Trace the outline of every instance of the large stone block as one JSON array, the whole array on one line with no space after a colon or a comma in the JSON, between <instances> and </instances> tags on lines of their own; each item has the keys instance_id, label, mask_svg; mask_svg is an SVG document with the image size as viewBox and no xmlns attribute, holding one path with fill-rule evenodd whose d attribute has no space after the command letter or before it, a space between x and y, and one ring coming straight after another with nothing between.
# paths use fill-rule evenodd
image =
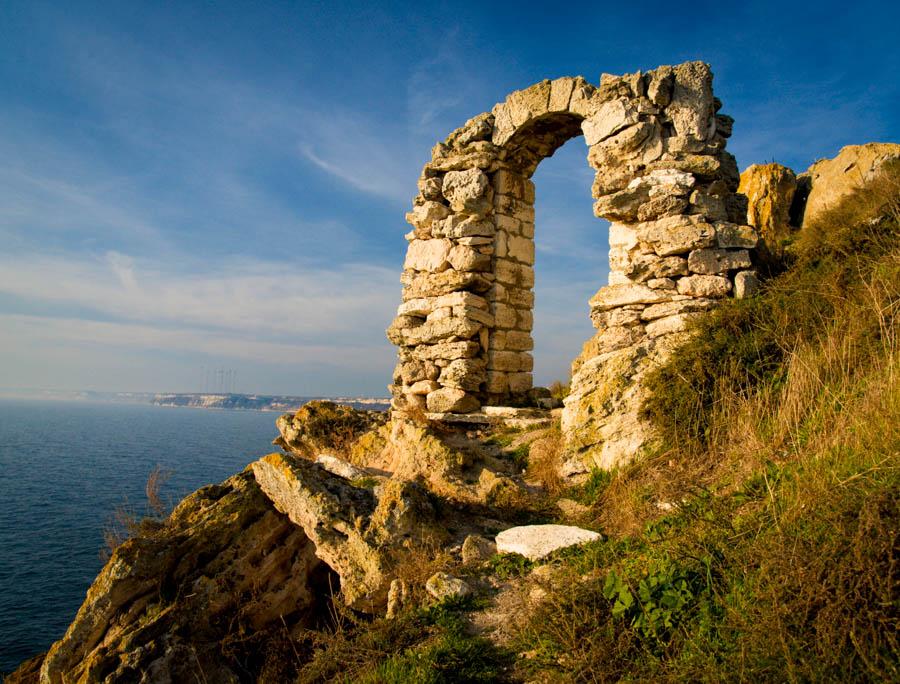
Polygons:
<instances>
[{"instance_id":1,"label":"large stone block","mask_svg":"<svg viewBox=\"0 0 900 684\"><path fill-rule=\"evenodd\" d=\"M725 222L716 222L716 244L721 248L752 248L756 247L759 239L757 231L752 226Z\"/></svg>"},{"instance_id":2,"label":"large stone block","mask_svg":"<svg viewBox=\"0 0 900 684\"><path fill-rule=\"evenodd\" d=\"M389 330L389 334L393 333L392 342L406 346L429 344L452 338L467 339L475 335L484 325L480 322L469 319L450 316L432 320L427 320L420 325L410 326L398 324L396 319Z\"/></svg>"},{"instance_id":3,"label":"large stone block","mask_svg":"<svg viewBox=\"0 0 900 684\"><path fill-rule=\"evenodd\" d=\"M458 271L473 272L482 272L489 271L491 267L491 255L481 253L475 247L460 245L454 245L448 253L447 259L452 267L452 268Z\"/></svg>"},{"instance_id":4,"label":"large stone block","mask_svg":"<svg viewBox=\"0 0 900 684\"><path fill-rule=\"evenodd\" d=\"M507 302L512 306L531 309L534 305L534 293L528 289L516 288L509 288L507 292Z\"/></svg>"},{"instance_id":5,"label":"large stone block","mask_svg":"<svg viewBox=\"0 0 900 684\"><path fill-rule=\"evenodd\" d=\"M525 89L513 92L506 98L506 103L513 126L518 127L530 120L547 112L551 90L551 83L548 79L535 84Z\"/></svg>"},{"instance_id":6,"label":"large stone block","mask_svg":"<svg viewBox=\"0 0 900 684\"><path fill-rule=\"evenodd\" d=\"M412 211L406 214L406 221L416 228L416 236L422 238L428 238L432 233L432 227L434 223L444 219L450 215L450 209L445 205L436 201L427 201L422 204L415 206Z\"/></svg>"},{"instance_id":7,"label":"large stone block","mask_svg":"<svg viewBox=\"0 0 900 684\"><path fill-rule=\"evenodd\" d=\"M404 285L403 298L405 300L439 296L463 290L481 293L487 292L493 284L486 274L470 272L460 272L449 269L438 273L407 271L401 276L401 281Z\"/></svg>"},{"instance_id":8,"label":"large stone block","mask_svg":"<svg viewBox=\"0 0 900 684\"><path fill-rule=\"evenodd\" d=\"M624 98L619 98L604 103L588 118L582 122L581 127L584 134L585 143L589 146L599 143L626 127L638 122L638 112L631 100Z\"/></svg>"},{"instance_id":9,"label":"large stone block","mask_svg":"<svg viewBox=\"0 0 900 684\"><path fill-rule=\"evenodd\" d=\"M533 388L533 377L532 373L522 372L510 373L507 379L509 391L515 394L522 394Z\"/></svg>"},{"instance_id":10,"label":"large stone block","mask_svg":"<svg viewBox=\"0 0 900 684\"><path fill-rule=\"evenodd\" d=\"M455 342L443 342L431 345L422 344L415 347L412 351L413 358L420 360L451 360L469 358L475 357L481 349L480 343L470 340Z\"/></svg>"},{"instance_id":11,"label":"large stone block","mask_svg":"<svg viewBox=\"0 0 900 684\"><path fill-rule=\"evenodd\" d=\"M649 338L655 338L664 335L683 331L692 317L696 315L691 313L682 313L656 319L647 324L645 329L646 333Z\"/></svg>"},{"instance_id":12,"label":"large stone block","mask_svg":"<svg viewBox=\"0 0 900 684\"><path fill-rule=\"evenodd\" d=\"M512 236L508 242L508 256L511 258L530 266L534 264L535 258L535 245L533 240L528 238Z\"/></svg>"},{"instance_id":13,"label":"large stone block","mask_svg":"<svg viewBox=\"0 0 900 684\"><path fill-rule=\"evenodd\" d=\"M460 389L454 388L446 387L427 394L426 403L428 411L434 413L466 413L477 411L480 406L480 402L472 395Z\"/></svg>"},{"instance_id":14,"label":"large stone block","mask_svg":"<svg viewBox=\"0 0 900 684\"><path fill-rule=\"evenodd\" d=\"M577 79L570 77L563 77L551 81L551 87L548 106L548 111L563 111L567 109L574 89L576 85Z\"/></svg>"},{"instance_id":15,"label":"large stone block","mask_svg":"<svg viewBox=\"0 0 900 684\"><path fill-rule=\"evenodd\" d=\"M709 139L715 131L715 110L712 91L712 75L709 65L699 62L688 62L674 67L674 80L671 101L666 108L666 114L671 120L677 134L681 136L689 136L703 140Z\"/></svg>"},{"instance_id":16,"label":"large stone block","mask_svg":"<svg viewBox=\"0 0 900 684\"><path fill-rule=\"evenodd\" d=\"M702 311L709 309L714 303L712 299L692 298L677 301L667 302L646 307L640 314L640 319L644 321L649 321L682 313Z\"/></svg>"},{"instance_id":17,"label":"large stone block","mask_svg":"<svg viewBox=\"0 0 900 684\"><path fill-rule=\"evenodd\" d=\"M495 232L494 222L481 216L471 216L459 214L454 214L439 222L432 225L432 233L436 236L443 236L456 239L470 237L492 237Z\"/></svg>"},{"instance_id":18,"label":"large stone block","mask_svg":"<svg viewBox=\"0 0 900 684\"><path fill-rule=\"evenodd\" d=\"M694 276L683 277L677 281L677 290L679 294L695 297L703 297L718 298L726 296L732 290L732 283L728 278L715 275L692 275Z\"/></svg>"},{"instance_id":19,"label":"large stone block","mask_svg":"<svg viewBox=\"0 0 900 684\"><path fill-rule=\"evenodd\" d=\"M450 206L454 211L470 214L478 214L483 213L489 209L489 199L485 197L489 187L488 177L479 169L468 169L461 171L450 171L444 176L442 190L444 197L450 202Z\"/></svg>"},{"instance_id":20,"label":"large stone block","mask_svg":"<svg viewBox=\"0 0 900 684\"><path fill-rule=\"evenodd\" d=\"M507 331L505 334L505 343L506 349L516 351L529 351L533 349L534 345L532 337L529 333L521 331Z\"/></svg>"},{"instance_id":21,"label":"large stone block","mask_svg":"<svg viewBox=\"0 0 900 684\"><path fill-rule=\"evenodd\" d=\"M523 352L507 351L489 351L487 355L487 369L509 372L531 371L533 366L533 359L531 355Z\"/></svg>"},{"instance_id":22,"label":"large stone block","mask_svg":"<svg viewBox=\"0 0 900 684\"><path fill-rule=\"evenodd\" d=\"M508 388L508 375L506 372L495 370L488 370L486 374L485 389L486 392L492 394L503 394L507 392Z\"/></svg>"},{"instance_id":23,"label":"large stone block","mask_svg":"<svg viewBox=\"0 0 900 684\"><path fill-rule=\"evenodd\" d=\"M497 302L493 307L495 321L497 328L515 328L517 321L517 309L503 303Z\"/></svg>"},{"instance_id":24,"label":"large stone block","mask_svg":"<svg viewBox=\"0 0 900 684\"><path fill-rule=\"evenodd\" d=\"M452 244L448 239L427 239L425 240L415 240L409 244L403 269L410 269L434 272L446 269L449 265L447 261Z\"/></svg>"},{"instance_id":25,"label":"large stone block","mask_svg":"<svg viewBox=\"0 0 900 684\"><path fill-rule=\"evenodd\" d=\"M751 266L751 261L748 250L743 249L739 250L717 249L699 249L691 252L688 257L688 267L691 272L699 274L720 274L728 271L747 268Z\"/></svg>"},{"instance_id":26,"label":"large stone block","mask_svg":"<svg viewBox=\"0 0 900 684\"><path fill-rule=\"evenodd\" d=\"M637 229L637 235L640 242L645 244L660 256L667 256L685 254L692 250L714 246L716 239L716 232L714 226L704 221L702 217L692 216L674 216L663 218L650 223L638 224Z\"/></svg>"},{"instance_id":27,"label":"large stone block","mask_svg":"<svg viewBox=\"0 0 900 684\"><path fill-rule=\"evenodd\" d=\"M485 362L480 359L475 358L471 359L459 359L451 362L443 368L438 380L441 385L471 391L477 391L482 382L486 380Z\"/></svg>"},{"instance_id":28,"label":"large stone block","mask_svg":"<svg viewBox=\"0 0 900 684\"><path fill-rule=\"evenodd\" d=\"M492 177L493 186L495 193L508 196L520 200L524 200L526 196L526 187L527 177L509 170L501 169L494 173Z\"/></svg>"},{"instance_id":29,"label":"large stone block","mask_svg":"<svg viewBox=\"0 0 900 684\"><path fill-rule=\"evenodd\" d=\"M517 286L523 288L531 288L534 284L534 271L530 266L517 263L508 259L501 259L497 258L495 264L495 276L500 283Z\"/></svg>"},{"instance_id":30,"label":"large stone block","mask_svg":"<svg viewBox=\"0 0 900 684\"><path fill-rule=\"evenodd\" d=\"M494 316L487 311L481 308L462 306L455 306L451 308L452 317L463 318L479 322L488 327L494 327L495 323Z\"/></svg>"},{"instance_id":31,"label":"large stone block","mask_svg":"<svg viewBox=\"0 0 900 684\"><path fill-rule=\"evenodd\" d=\"M589 301L590 309L602 312L616 307L639 304L654 304L669 300L670 296L662 292L637 284L628 284L626 285L612 285L601 288Z\"/></svg>"}]
</instances>

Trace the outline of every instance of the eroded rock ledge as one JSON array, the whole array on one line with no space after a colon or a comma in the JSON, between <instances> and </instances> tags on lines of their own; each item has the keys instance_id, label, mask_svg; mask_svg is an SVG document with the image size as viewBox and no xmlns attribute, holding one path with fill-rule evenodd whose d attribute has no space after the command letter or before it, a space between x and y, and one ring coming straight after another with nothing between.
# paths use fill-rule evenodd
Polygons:
<instances>
[{"instance_id":1,"label":"eroded rock ledge","mask_svg":"<svg viewBox=\"0 0 900 684\"><path fill-rule=\"evenodd\" d=\"M248 469L219 485L205 487L185 498L158 530L130 539L118 547L88 591L86 599L64 637L49 650L40 669L40 682L148 681L157 682L193 681L199 672L212 682L239 681L248 668L260 671L266 667L266 641L277 641L278 634L316 625L332 572L315 556L315 548L302 530L272 506Z\"/></svg>"}]
</instances>

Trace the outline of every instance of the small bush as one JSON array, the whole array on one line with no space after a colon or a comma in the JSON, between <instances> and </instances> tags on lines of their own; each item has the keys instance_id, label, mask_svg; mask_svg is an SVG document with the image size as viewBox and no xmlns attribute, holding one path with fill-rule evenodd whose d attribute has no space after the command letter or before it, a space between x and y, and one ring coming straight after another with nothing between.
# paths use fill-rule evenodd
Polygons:
<instances>
[{"instance_id":1,"label":"small bush","mask_svg":"<svg viewBox=\"0 0 900 684\"><path fill-rule=\"evenodd\" d=\"M171 476L173 472L157 464L148 476L145 486L146 501L143 514L126 500L117 506L107 520L103 530L104 547L99 552L100 559L105 563L120 545L130 538L142 534L149 534L160 527L172 508L172 501L164 501L161 494L162 488Z\"/></svg>"},{"instance_id":2,"label":"small bush","mask_svg":"<svg viewBox=\"0 0 900 684\"><path fill-rule=\"evenodd\" d=\"M464 613L480 605L476 599L466 597L462 599L451 599L426 609L405 612L396 618L365 621L348 613L346 608L337 608L343 616L334 633L314 635L314 655L300 670L298 684L318 682L356 682L377 684L416 682L439 684L455 682L505 682L506 672L512 661L511 654L499 648L486 639L468 634Z\"/></svg>"}]
</instances>

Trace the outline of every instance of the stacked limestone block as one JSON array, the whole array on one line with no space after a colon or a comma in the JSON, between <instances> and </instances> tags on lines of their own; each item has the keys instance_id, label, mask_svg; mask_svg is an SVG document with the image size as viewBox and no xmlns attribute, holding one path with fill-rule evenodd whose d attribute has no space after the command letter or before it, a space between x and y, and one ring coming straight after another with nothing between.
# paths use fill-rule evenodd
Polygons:
<instances>
[{"instance_id":1,"label":"stacked limestone block","mask_svg":"<svg viewBox=\"0 0 900 684\"><path fill-rule=\"evenodd\" d=\"M739 179L734 159L724 149L732 119L716 114L719 104L712 96L710 68L697 62L619 77L603 76L598 88L579 77L545 81L511 95L488 112L472 119L435 147L419 181L419 194L407 219L413 225L403 275L403 302L387 335L399 348L399 360L392 387L395 407L468 413L485 403L500 404L521 399L532 386L532 320L534 273L534 187L530 179L538 164L569 139L583 134L588 147L588 161L597 172L593 188L596 215L611 220L611 282L591 300L592 318L601 330L585 349L591 358L627 348L645 356L647 342L679 333L689 316L752 284L750 250L756 245L756 234L743 224L746 208L735 193ZM583 389L576 374L574 390ZM619 400L606 403L620 409Z\"/></svg>"}]
</instances>

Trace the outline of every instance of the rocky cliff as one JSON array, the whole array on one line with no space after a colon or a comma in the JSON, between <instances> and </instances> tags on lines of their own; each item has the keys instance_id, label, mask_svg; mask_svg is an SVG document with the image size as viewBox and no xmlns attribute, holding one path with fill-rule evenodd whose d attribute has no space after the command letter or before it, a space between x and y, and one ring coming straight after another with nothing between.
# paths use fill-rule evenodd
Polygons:
<instances>
[{"instance_id":1,"label":"rocky cliff","mask_svg":"<svg viewBox=\"0 0 900 684\"><path fill-rule=\"evenodd\" d=\"M746 593L762 588L757 605L785 599L761 567L780 575L819 622L801 622L794 632L816 634L812 646L783 645L792 654L807 650L839 674L842 660L890 680L896 621L886 608L895 589L876 578L897 576L885 559L896 552L896 482L863 490L896 465L896 421L877 418L893 407L897 297L890 242L897 231L896 186L852 215L856 269L816 285L823 263L844 268L828 240L794 251L798 236L829 230L828 218L900 156L900 144L849 147L801 175L776 164L748 168L740 178L742 199L725 204L738 177L723 167L721 147L706 152L721 165L709 173L685 164L704 184L701 192L679 171L641 177L604 196L604 211L655 211L650 228L613 227L614 259L662 284L613 284L592 303L600 332L575 363L572 391L563 412L545 390L521 394L518 407L443 405L441 397L479 396L466 379L493 370L468 360L469 331L426 343L408 331L462 317L486 324L475 294L440 294L442 305L405 304L416 325L394 327L410 357L397 368L404 398L386 415L315 401L277 420L279 451L262 457L237 476L186 497L164 521L150 521L112 553L62 640L8 678L8 682L97 682L406 681L597 680L665 678L666 668L707 680L742 653L765 675L767 637L732 613ZM859 302L877 299L878 322L857 332L863 361L813 342L837 326L831 324L758 346L789 318L764 318L791 294L820 287L812 320L868 321L864 308L837 317L831 282L843 283L846 302L869 267ZM601 87L640 127L643 98L662 109L684 96L673 76L601 81ZM665 412L679 419L724 410L720 423L675 423L694 438L688 448L667 437L666 423L639 411L667 363L674 363ZM829 461L829 480L811 500L796 495L799 473L850 449L879 456L859 466ZM407 288L491 279L443 264L450 257L442 252L441 263L418 272ZM515 99L471 127L477 139L517 125ZM827 557L835 577L799 578L792 563L770 564L782 554L798 554L810 568ZM443 168L440 191L466 211L485 208ZM673 128L731 123L716 115L710 92L703 121L672 111ZM806 506L852 541L852 548L807 525ZM773 279L762 291L755 270L807 269L796 281ZM816 416L847 422L855 410L881 429L870 435L864 422L848 422L836 437ZM838 513L822 509L829 489L856 492ZM629 467L601 447L610 442L644 456ZM422 184L424 213L439 190L427 173ZM717 394L734 369L726 360L741 358L732 394ZM677 213L693 202L706 207L703 221ZM699 342L693 320L720 324ZM844 640L827 629L852 622L856 631ZM743 297L714 308L727 285ZM460 359L418 353L425 348L449 348ZM688 394L707 380L715 400ZM855 376L808 375L816 365ZM772 616L752 603L743 607L764 622ZM595 110L585 119L592 133L604 120ZM841 603L855 598L854 617L843 617ZM757 256L747 251L757 232L764 243ZM613 340L639 326L642 339ZM734 550L739 548L755 560L745 568ZM488 147L475 145L475 167ZM877 388L879 399L859 403ZM473 225L464 218L447 230ZM748 635L739 649L734 635Z\"/></svg>"}]
</instances>

